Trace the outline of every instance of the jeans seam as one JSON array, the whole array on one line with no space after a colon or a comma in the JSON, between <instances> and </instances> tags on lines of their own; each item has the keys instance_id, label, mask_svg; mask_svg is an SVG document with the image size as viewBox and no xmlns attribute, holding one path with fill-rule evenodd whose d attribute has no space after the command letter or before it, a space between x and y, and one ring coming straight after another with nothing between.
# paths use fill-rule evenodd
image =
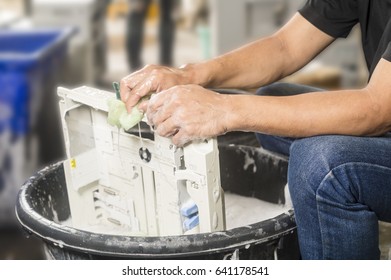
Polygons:
<instances>
[{"instance_id":1,"label":"jeans seam","mask_svg":"<svg viewBox=\"0 0 391 280\"><path fill-rule=\"evenodd\" d=\"M318 191L320 188L320 187L322 184L332 171L331 169L324 177L320 183L315 193L316 203L316 209L318 217L318 224L321 238L322 246L322 259L325 259L325 240L324 233L322 229L323 228L322 225L321 217L319 207L319 202L320 196L318 195Z\"/></svg>"}]
</instances>

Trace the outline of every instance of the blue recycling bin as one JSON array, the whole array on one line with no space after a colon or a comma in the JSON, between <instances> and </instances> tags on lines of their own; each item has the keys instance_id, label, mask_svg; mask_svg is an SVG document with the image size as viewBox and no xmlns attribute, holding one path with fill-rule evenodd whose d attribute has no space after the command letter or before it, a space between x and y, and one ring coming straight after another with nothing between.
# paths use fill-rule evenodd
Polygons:
<instances>
[{"instance_id":1,"label":"blue recycling bin","mask_svg":"<svg viewBox=\"0 0 391 280\"><path fill-rule=\"evenodd\" d=\"M27 172L31 169L37 169L44 164L57 160L64 155L62 140L62 134L56 89L62 79L62 75L66 67L68 42L76 30L72 27L53 29L33 28L21 30L9 29L0 30L0 227L16 224L16 219L14 213L14 206L18 189L17 182L23 182L27 176Z\"/></svg>"},{"instance_id":2,"label":"blue recycling bin","mask_svg":"<svg viewBox=\"0 0 391 280\"><path fill-rule=\"evenodd\" d=\"M56 29L0 30L0 107L7 108L11 113L6 121L4 116L1 122L1 129L10 128L14 135L26 135L35 124L37 117L37 112L45 101L43 99L49 85L55 85L58 80L58 72L62 69L62 65L66 59L68 40L72 35L74 31L72 28Z\"/></svg>"}]
</instances>

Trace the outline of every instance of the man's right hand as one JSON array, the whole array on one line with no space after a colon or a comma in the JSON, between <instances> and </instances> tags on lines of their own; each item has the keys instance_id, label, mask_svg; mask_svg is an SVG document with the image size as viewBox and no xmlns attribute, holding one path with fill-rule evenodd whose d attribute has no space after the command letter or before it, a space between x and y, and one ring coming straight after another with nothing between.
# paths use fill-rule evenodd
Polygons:
<instances>
[{"instance_id":1,"label":"man's right hand","mask_svg":"<svg viewBox=\"0 0 391 280\"><path fill-rule=\"evenodd\" d=\"M173 68L155 65L147 65L142 69L131 74L125 77L121 80L121 99L126 103L126 107L129 112L132 109L142 97L146 96L154 92L159 92L170 88L177 85L183 85L192 83L189 69L191 66L186 66L179 68Z\"/></svg>"}]
</instances>

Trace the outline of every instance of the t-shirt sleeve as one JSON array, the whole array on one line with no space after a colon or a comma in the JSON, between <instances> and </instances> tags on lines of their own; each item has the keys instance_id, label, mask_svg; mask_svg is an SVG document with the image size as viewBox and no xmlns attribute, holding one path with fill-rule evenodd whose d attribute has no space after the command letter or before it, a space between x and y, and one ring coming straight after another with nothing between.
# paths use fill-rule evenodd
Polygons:
<instances>
[{"instance_id":1,"label":"t-shirt sleeve","mask_svg":"<svg viewBox=\"0 0 391 280\"><path fill-rule=\"evenodd\" d=\"M347 37L353 27L358 21L358 12L357 1L361 0L307 0L304 6L298 11L301 15L316 27L334 38L343 37Z\"/></svg>"},{"instance_id":2,"label":"t-shirt sleeve","mask_svg":"<svg viewBox=\"0 0 391 280\"><path fill-rule=\"evenodd\" d=\"M391 43L390 41L386 50L383 55L383 58L391 62Z\"/></svg>"}]
</instances>

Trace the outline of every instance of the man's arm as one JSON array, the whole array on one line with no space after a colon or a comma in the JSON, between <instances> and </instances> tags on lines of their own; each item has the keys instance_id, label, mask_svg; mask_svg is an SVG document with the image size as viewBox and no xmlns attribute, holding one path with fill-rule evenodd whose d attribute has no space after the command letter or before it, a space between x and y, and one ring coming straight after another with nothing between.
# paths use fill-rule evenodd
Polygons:
<instances>
[{"instance_id":1,"label":"man's arm","mask_svg":"<svg viewBox=\"0 0 391 280\"><path fill-rule=\"evenodd\" d=\"M283 28L273 35L211 60L200 63L188 65L180 69L169 68L160 66L149 66L122 79L121 84L121 92L122 100L126 101L129 110L144 96L152 92L159 92L176 85L197 84L205 87L224 88L255 88L278 80L296 71L306 64L335 39L322 32L297 13Z\"/></svg>"},{"instance_id":2,"label":"man's arm","mask_svg":"<svg viewBox=\"0 0 391 280\"><path fill-rule=\"evenodd\" d=\"M257 131L275 135L295 137L304 137L328 134L339 134L363 136L376 136L391 130L391 80L388 78L391 72L391 62L381 59L368 85L362 89L321 92L285 97L275 97L231 96L229 109L235 112L227 123L227 130L244 130Z\"/></svg>"},{"instance_id":3,"label":"man's arm","mask_svg":"<svg viewBox=\"0 0 391 280\"><path fill-rule=\"evenodd\" d=\"M256 88L271 83L287 76L295 72L300 69L310 61L325 48L335 39L315 27L298 13L297 13L289 22L273 35L246 45L238 49L206 62L189 66L189 70L192 74L193 79L191 83L201 85L205 87L224 88Z\"/></svg>"},{"instance_id":4,"label":"man's arm","mask_svg":"<svg viewBox=\"0 0 391 280\"><path fill-rule=\"evenodd\" d=\"M146 110L150 123L155 126L157 133L166 137L172 137L173 143L180 146L192 140L213 137L229 131L251 131L282 136L301 137L330 134L336 134L366 136L376 136L391 130L391 81L388 77L391 72L391 62L381 59L368 85L364 89L320 92L284 97L218 94L195 85L176 86L157 95L147 104L143 104L142 109Z\"/></svg>"}]
</instances>

